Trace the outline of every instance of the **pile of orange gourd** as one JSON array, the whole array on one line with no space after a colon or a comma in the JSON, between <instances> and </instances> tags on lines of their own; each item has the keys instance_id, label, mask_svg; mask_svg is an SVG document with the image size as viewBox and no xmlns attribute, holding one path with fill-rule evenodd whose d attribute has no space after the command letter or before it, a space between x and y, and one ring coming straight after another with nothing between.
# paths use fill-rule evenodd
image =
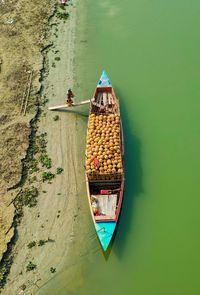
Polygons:
<instances>
[{"instance_id":1,"label":"pile of orange gourd","mask_svg":"<svg viewBox=\"0 0 200 295\"><path fill-rule=\"evenodd\" d=\"M120 144L121 146L120 137L120 120L119 116L115 114L105 115L99 115L91 114L89 117L88 129L87 138L87 149L86 153L87 157L86 164L86 172L89 179L116 179L120 178L123 172L121 153Z\"/></svg>"}]
</instances>

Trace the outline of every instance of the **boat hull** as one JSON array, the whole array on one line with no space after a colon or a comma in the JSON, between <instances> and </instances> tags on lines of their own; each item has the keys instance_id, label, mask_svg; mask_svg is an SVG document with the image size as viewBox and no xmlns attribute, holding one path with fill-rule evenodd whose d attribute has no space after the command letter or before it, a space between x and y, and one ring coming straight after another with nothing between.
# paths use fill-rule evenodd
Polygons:
<instances>
[{"instance_id":1,"label":"boat hull","mask_svg":"<svg viewBox=\"0 0 200 295\"><path fill-rule=\"evenodd\" d=\"M124 191L124 145L123 130L120 113L119 103L112 86L105 72L103 72L93 96L90 106L90 113L88 123L86 154L86 183L89 207L96 232L103 250L106 251L111 243L117 224L121 210ZM91 133L93 138L91 140Z\"/></svg>"}]
</instances>

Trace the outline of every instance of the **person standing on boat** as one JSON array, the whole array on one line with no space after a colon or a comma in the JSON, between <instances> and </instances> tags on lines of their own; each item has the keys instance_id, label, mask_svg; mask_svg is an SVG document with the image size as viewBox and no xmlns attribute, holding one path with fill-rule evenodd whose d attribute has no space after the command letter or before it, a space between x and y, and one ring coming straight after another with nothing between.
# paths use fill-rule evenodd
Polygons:
<instances>
[{"instance_id":1,"label":"person standing on boat","mask_svg":"<svg viewBox=\"0 0 200 295\"><path fill-rule=\"evenodd\" d=\"M73 100L71 99L75 96L74 95L71 89L69 87L67 94L67 101L66 101L69 106L71 106L73 104Z\"/></svg>"}]
</instances>

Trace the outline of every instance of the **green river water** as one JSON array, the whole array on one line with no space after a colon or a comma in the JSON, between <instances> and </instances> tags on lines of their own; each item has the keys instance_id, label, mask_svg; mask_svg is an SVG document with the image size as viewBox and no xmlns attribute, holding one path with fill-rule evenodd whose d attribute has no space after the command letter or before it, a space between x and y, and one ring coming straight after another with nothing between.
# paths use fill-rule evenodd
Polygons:
<instances>
[{"instance_id":1,"label":"green river water","mask_svg":"<svg viewBox=\"0 0 200 295\"><path fill-rule=\"evenodd\" d=\"M93 242L88 254L80 258L71 270L72 274L70 281L64 267L62 272L52 281L46 294L71 295L100 295L104 294L127 295L200 295L200 236L199 232L200 224L200 114L200 85L199 81L200 75L200 2L196 0L189 1L183 0L153 0L149 1L145 0L85 0L79 13L86 24L86 28L79 19L79 36L82 50L76 55L80 70L78 74L79 88L84 97L91 97L102 70L106 70L120 100L121 110L125 136L125 151L126 183L123 210L112 248L106 257L101 252L97 239Z\"/></svg>"}]
</instances>

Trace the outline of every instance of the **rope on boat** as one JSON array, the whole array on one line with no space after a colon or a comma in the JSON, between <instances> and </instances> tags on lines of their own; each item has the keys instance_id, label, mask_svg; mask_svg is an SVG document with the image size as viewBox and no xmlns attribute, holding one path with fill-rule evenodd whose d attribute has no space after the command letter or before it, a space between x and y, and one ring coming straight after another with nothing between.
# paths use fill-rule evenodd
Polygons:
<instances>
[{"instance_id":1,"label":"rope on boat","mask_svg":"<svg viewBox=\"0 0 200 295\"><path fill-rule=\"evenodd\" d=\"M112 232L111 234L110 232L106 231L105 227L103 227L97 231L97 233L101 231L102 230L104 230L104 234L105 233L109 235L112 236Z\"/></svg>"}]
</instances>

